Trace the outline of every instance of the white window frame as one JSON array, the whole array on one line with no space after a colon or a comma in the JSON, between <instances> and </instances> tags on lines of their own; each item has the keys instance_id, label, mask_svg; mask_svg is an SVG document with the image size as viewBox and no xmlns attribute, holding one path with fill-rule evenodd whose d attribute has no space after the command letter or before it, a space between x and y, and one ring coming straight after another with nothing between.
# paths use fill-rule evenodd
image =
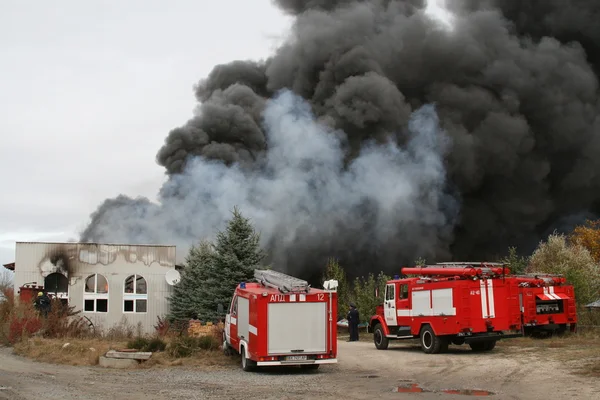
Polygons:
<instances>
[{"instance_id":1,"label":"white window frame","mask_svg":"<svg viewBox=\"0 0 600 400\"><path fill-rule=\"evenodd\" d=\"M133 274L127 276L124 281L123 288L123 293L122 310L124 314L146 314L148 311L148 281L145 277L140 274ZM137 281L138 277L144 279L146 286L146 293L137 293ZM126 281L133 275L133 293L126 293ZM137 300L146 300L146 311L137 311ZM125 301L133 301L133 311L125 311Z\"/></svg>"},{"instance_id":2,"label":"white window frame","mask_svg":"<svg viewBox=\"0 0 600 400\"><path fill-rule=\"evenodd\" d=\"M87 276L84 282L83 293L84 291L83 300L83 306L82 308L84 313L89 313L108 314L110 307L109 301L110 285L107 278L101 274L95 273ZM107 293L97 293L97 279L99 275L105 279L107 283ZM97 300L107 300L107 308L106 312L102 311L102 312L97 311ZM88 280L92 277L94 277L94 293L86 292L87 284ZM94 311L85 311L85 304L86 300L94 300Z\"/></svg>"}]
</instances>

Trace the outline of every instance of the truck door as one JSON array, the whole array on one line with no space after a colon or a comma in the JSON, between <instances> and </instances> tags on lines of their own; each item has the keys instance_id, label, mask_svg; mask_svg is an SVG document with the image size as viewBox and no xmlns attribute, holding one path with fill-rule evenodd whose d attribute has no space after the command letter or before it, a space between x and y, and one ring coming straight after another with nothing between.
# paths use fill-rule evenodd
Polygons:
<instances>
[{"instance_id":1,"label":"truck door","mask_svg":"<svg viewBox=\"0 0 600 400\"><path fill-rule=\"evenodd\" d=\"M395 289L396 284L387 284L386 287L384 306L384 313L387 326L397 326L396 304Z\"/></svg>"},{"instance_id":2,"label":"truck door","mask_svg":"<svg viewBox=\"0 0 600 400\"><path fill-rule=\"evenodd\" d=\"M396 303L397 311L397 317L409 317L410 315L409 293L408 284L404 283L399 283L399 289L398 298ZM403 325L401 322L399 325Z\"/></svg>"},{"instance_id":3,"label":"truck door","mask_svg":"<svg viewBox=\"0 0 600 400\"><path fill-rule=\"evenodd\" d=\"M230 308L229 313L226 317L225 325L226 339L233 347L237 349L238 338L237 331L237 327L238 295L234 295Z\"/></svg>"}]
</instances>

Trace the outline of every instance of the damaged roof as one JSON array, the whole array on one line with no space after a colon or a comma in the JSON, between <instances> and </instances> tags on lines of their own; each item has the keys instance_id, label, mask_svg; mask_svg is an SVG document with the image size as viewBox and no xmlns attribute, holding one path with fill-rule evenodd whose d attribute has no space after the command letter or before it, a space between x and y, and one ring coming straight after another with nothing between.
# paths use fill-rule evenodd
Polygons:
<instances>
[{"instance_id":1,"label":"damaged roof","mask_svg":"<svg viewBox=\"0 0 600 400\"><path fill-rule=\"evenodd\" d=\"M99 242L76 242L46 241L16 241L15 244L52 244L61 245L59 244L68 245L85 245L108 246L112 246L149 247L176 247L176 245L170 244L147 244L121 243Z\"/></svg>"},{"instance_id":2,"label":"damaged roof","mask_svg":"<svg viewBox=\"0 0 600 400\"><path fill-rule=\"evenodd\" d=\"M15 269L15 263L13 262L14 263L3 264L4 267L9 270L14 271Z\"/></svg>"}]
</instances>

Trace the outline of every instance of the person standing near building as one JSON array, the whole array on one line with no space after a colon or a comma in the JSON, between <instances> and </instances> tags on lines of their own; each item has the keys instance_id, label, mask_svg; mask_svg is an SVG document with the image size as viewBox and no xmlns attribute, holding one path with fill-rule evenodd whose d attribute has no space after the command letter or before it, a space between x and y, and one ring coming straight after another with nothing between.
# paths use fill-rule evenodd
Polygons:
<instances>
[{"instance_id":1,"label":"person standing near building","mask_svg":"<svg viewBox=\"0 0 600 400\"><path fill-rule=\"evenodd\" d=\"M350 309L347 316L349 332L350 335L349 342L358 341L359 339L358 327L359 323L359 313L355 306L352 302L350 305Z\"/></svg>"},{"instance_id":2,"label":"person standing near building","mask_svg":"<svg viewBox=\"0 0 600 400\"><path fill-rule=\"evenodd\" d=\"M51 303L50 299L47 295L47 294L43 292L39 292L36 299L35 300L34 304L36 309L46 318L51 308Z\"/></svg>"}]
</instances>

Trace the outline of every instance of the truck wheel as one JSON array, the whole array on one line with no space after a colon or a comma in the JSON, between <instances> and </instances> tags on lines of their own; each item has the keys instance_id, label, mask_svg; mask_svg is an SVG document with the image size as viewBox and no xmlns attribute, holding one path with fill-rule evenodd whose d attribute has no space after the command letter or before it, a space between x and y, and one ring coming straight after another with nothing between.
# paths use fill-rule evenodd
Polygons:
<instances>
[{"instance_id":1,"label":"truck wheel","mask_svg":"<svg viewBox=\"0 0 600 400\"><path fill-rule=\"evenodd\" d=\"M389 343L389 339L386 337L382 327L379 323L375 325L374 333L373 335L375 347L379 350L386 350L388 347Z\"/></svg>"},{"instance_id":2,"label":"truck wheel","mask_svg":"<svg viewBox=\"0 0 600 400\"><path fill-rule=\"evenodd\" d=\"M420 334L420 341L422 349L426 354L435 354L447 351L448 347L448 342L447 338L436 336L430 325L426 325L422 327Z\"/></svg>"},{"instance_id":3,"label":"truck wheel","mask_svg":"<svg viewBox=\"0 0 600 400\"><path fill-rule=\"evenodd\" d=\"M473 351L479 352L490 351L494 349L496 344L496 340L490 340L492 341L479 342L469 343L469 345Z\"/></svg>"},{"instance_id":4,"label":"truck wheel","mask_svg":"<svg viewBox=\"0 0 600 400\"><path fill-rule=\"evenodd\" d=\"M246 352L244 348L241 348L242 364L242 369L245 371L252 371L256 365L256 363L246 357Z\"/></svg>"}]
</instances>

